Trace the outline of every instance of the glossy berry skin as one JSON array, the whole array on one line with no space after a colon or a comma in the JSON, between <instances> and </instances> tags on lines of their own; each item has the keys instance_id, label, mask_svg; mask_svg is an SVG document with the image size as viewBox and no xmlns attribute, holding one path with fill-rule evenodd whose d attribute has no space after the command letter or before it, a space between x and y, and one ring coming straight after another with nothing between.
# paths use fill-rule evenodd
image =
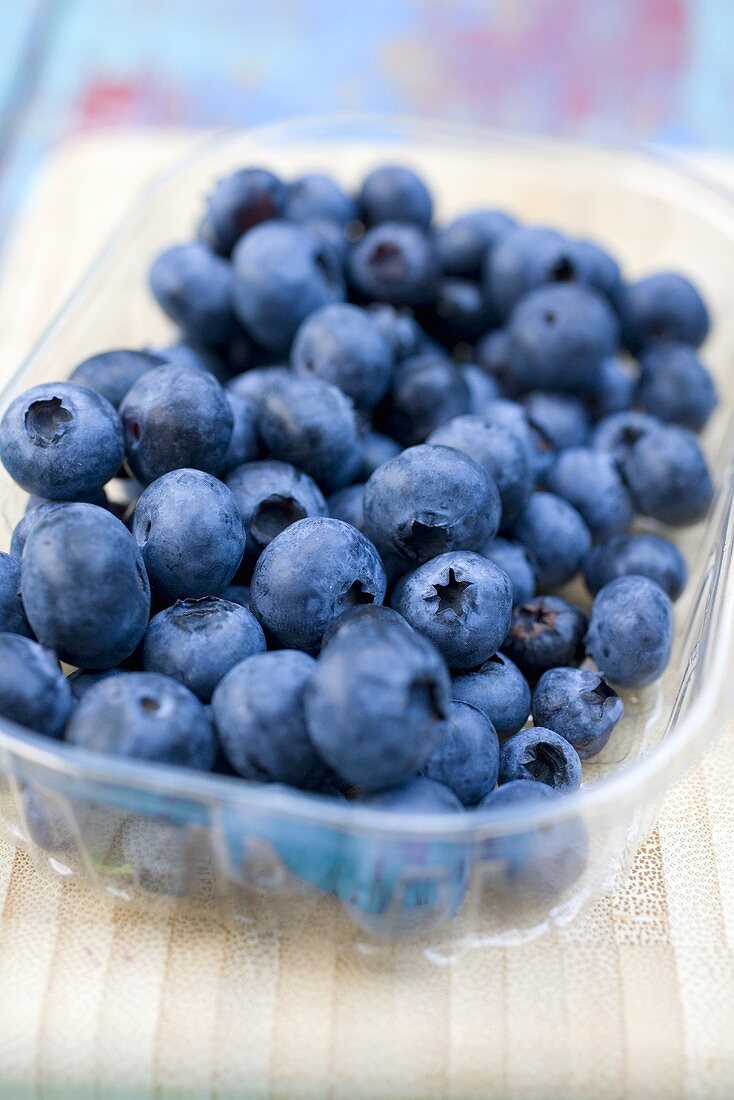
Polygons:
<instances>
[{"instance_id":1,"label":"glossy berry skin","mask_svg":"<svg viewBox=\"0 0 734 1100\"><path fill-rule=\"evenodd\" d=\"M150 270L149 278L150 288L159 306L185 333L193 341L205 347L215 347L225 343L237 334L239 324L233 309L233 277L230 264L199 241L171 247L158 255Z\"/></svg>"},{"instance_id":2,"label":"glossy berry skin","mask_svg":"<svg viewBox=\"0 0 734 1100\"><path fill-rule=\"evenodd\" d=\"M360 408L371 409L387 392L392 378L393 358L392 348L369 313L354 305L339 303L324 308L310 315L298 329L291 351L291 366L296 375L319 378L336 386Z\"/></svg>"},{"instance_id":3,"label":"glossy berry skin","mask_svg":"<svg viewBox=\"0 0 734 1100\"><path fill-rule=\"evenodd\" d=\"M576 607L560 597L545 596L517 606L514 610L509 631L502 648L520 668L529 679L536 679L551 667L578 665L584 657L583 641L587 626L586 616Z\"/></svg>"},{"instance_id":4,"label":"glossy berry skin","mask_svg":"<svg viewBox=\"0 0 734 1100\"><path fill-rule=\"evenodd\" d=\"M666 593L653 581L646 577L631 575L615 579L600 589L593 603L586 640L586 649L607 679L623 687L640 688L653 682L661 676L669 661L673 635L672 603Z\"/></svg>"},{"instance_id":5,"label":"glossy berry skin","mask_svg":"<svg viewBox=\"0 0 734 1100\"><path fill-rule=\"evenodd\" d=\"M575 281L579 278L578 264L572 256L572 243L555 230L536 226L518 226L506 232L484 258L483 279L488 301L496 319L501 322L507 318L517 303L530 292L547 283Z\"/></svg>"},{"instance_id":6,"label":"glossy berry skin","mask_svg":"<svg viewBox=\"0 0 734 1100\"><path fill-rule=\"evenodd\" d=\"M154 592L158 599L168 601L219 595L231 581L241 561L245 546L245 535L235 499L228 487L210 475L198 470L180 469L168 473L148 486L138 501L133 518L133 534L141 553Z\"/></svg>"},{"instance_id":7,"label":"glossy berry skin","mask_svg":"<svg viewBox=\"0 0 734 1100\"><path fill-rule=\"evenodd\" d=\"M424 326L434 337L447 347L451 348L460 343L474 343L490 326L490 312L480 284L471 280L455 278L442 278L437 283L435 300L430 311L421 316Z\"/></svg>"},{"instance_id":8,"label":"glossy berry skin","mask_svg":"<svg viewBox=\"0 0 734 1100\"><path fill-rule=\"evenodd\" d=\"M328 517L314 517L301 520L289 526L271 541L259 557L251 582L251 608L263 626L282 646L311 652L317 650L328 624L351 607L362 604L383 603L386 585L385 571L379 556L371 542L349 524Z\"/></svg>"},{"instance_id":9,"label":"glossy berry skin","mask_svg":"<svg viewBox=\"0 0 734 1100\"><path fill-rule=\"evenodd\" d=\"M666 425L643 436L630 448L621 463L622 473L636 507L642 513L669 525L678 526L690 525L703 518L707 511L713 494L713 485L706 459L694 434L687 429L674 425Z\"/></svg>"},{"instance_id":10,"label":"glossy berry skin","mask_svg":"<svg viewBox=\"0 0 734 1100\"><path fill-rule=\"evenodd\" d=\"M93 391L71 383L43 383L24 392L9 405L0 422L0 458L13 480L28 492L50 500L71 500L94 493L116 474L121 464L124 451L121 424L116 411L106 399Z\"/></svg>"},{"instance_id":11,"label":"glossy berry skin","mask_svg":"<svg viewBox=\"0 0 734 1100\"><path fill-rule=\"evenodd\" d=\"M349 280L356 294L362 299L386 303L398 307L428 305L435 298L439 269L434 247L430 238L419 227L403 222L386 222L370 229L351 251L349 262Z\"/></svg>"},{"instance_id":12,"label":"glossy berry skin","mask_svg":"<svg viewBox=\"0 0 734 1100\"><path fill-rule=\"evenodd\" d=\"M212 702L213 719L224 753L238 775L261 782L283 782L299 788L318 788L324 784L327 770L317 753L307 730L304 707L305 692L315 673L316 661L305 653L286 649L249 657L235 665L217 687Z\"/></svg>"},{"instance_id":13,"label":"glossy berry skin","mask_svg":"<svg viewBox=\"0 0 734 1100\"><path fill-rule=\"evenodd\" d=\"M442 740L446 730L450 681L446 667L437 650L425 638L398 625L376 628L372 626L357 627L334 636L319 658L315 675L306 692L306 715L310 735L321 756L343 781L377 791L408 780L419 771Z\"/></svg>"},{"instance_id":14,"label":"glossy berry skin","mask_svg":"<svg viewBox=\"0 0 734 1100\"><path fill-rule=\"evenodd\" d=\"M162 365L168 357L162 352L155 352L147 350L116 349L94 355L81 362L70 375L69 381L92 390L104 397L117 409L128 391L137 380L152 367Z\"/></svg>"},{"instance_id":15,"label":"glossy berry skin","mask_svg":"<svg viewBox=\"0 0 734 1100\"><path fill-rule=\"evenodd\" d=\"M532 391L521 400L528 414L530 423L546 437L557 451L585 445L590 435L591 426L588 412L580 399L566 394Z\"/></svg>"},{"instance_id":16,"label":"glossy berry skin","mask_svg":"<svg viewBox=\"0 0 734 1100\"><path fill-rule=\"evenodd\" d=\"M660 344L651 348L641 358L642 376L639 389L639 400L644 409L664 422L676 423L695 431L703 430L718 402L716 389L710 374L699 358L694 349L684 344Z\"/></svg>"},{"instance_id":17,"label":"glossy berry skin","mask_svg":"<svg viewBox=\"0 0 734 1100\"><path fill-rule=\"evenodd\" d=\"M639 372L633 364L617 355L604 358L594 391L588 397L590 410L595 418L602 418L618 412L629 410L635 401L639 379Z\"/></svg>"},{"instance_id":18,"label":"glossy berry skin","mask_svg":"<svg viewBox=\"0 0 734 1100\"><path fill-rule=\"evenodd\" d=\"M356 833L346 842L337 881L337 894L355 923L377 939L408 940L424 937L454 916L462 905L470 870L470 850L458 841L402 835L399 825L385 835ZM362 796L359 803L366 809L408 815L452 815L464 811L460 801L446 786L426 778L417 778L379 794Z\"/></svg>"},{"instance_id":19,"label":"glossy berry skin","mask_svg":"<svg viewBox=\"0 0 734 1100\"><path fill-rule=\"evenodd\" d=\"M505 742L500 753L498 781L500 785L517 780L528 780L546 784L560 793L577 790L581 784L582 774L581 761L575 748L563 737L549 729L537 725L520 731Z\"/></svg>"},{"instance_id":20,"label":"glossy berry skin","mask_svg":"<svg viewBox=\"0 0 734 1100\"><path fill-rule=\"evenodd\" d=\"M454 677L451 690L453 699L471 704L487 715L500 738L505 738L517 732L525 723L530 713L531 703L531 692L527 681L516 665L502 653L498 652L493 655L478 669Z\"/></svg>"},{"instance_id":21,"label":"glossy berry skin","mask_svg":"<svg viewBox=\"0 0 734 1100\"><path fill-rule=\"evenodd\" d=\"M160 673L181 682L203 702L208 703L218 683L234 665L248 657L265 650L265 639L259 623L249 611L235 603L213 597L204 597L199 599L178 601L152 618L145 635L143 646L143 668L147 671Z\"/></svg>"},{"instance_id":22,"label":"glossy berry skin","mask_svg":"<svg viewBox=\"0 0 734 1100\"><path fill-rule=\"evenodd\" d=\"M287 365L274 364L262 367L256 367L234 377L225 384L227 393L236 395L251 401L259 408L264 394L268 386L273 383L290 377L290 369Z\"/></svg>"},{"instance_id":23,"label":"glossy berry skin","mask_svg":"<svg viewBox=\"0 0 734 1100\"><path fill-rule=\"evenodd\" d=\"M227 392L226 397L232 411L233 419L233 427L228 446L221 464L220 473L222 477L234 469L258 458L260 449L259 426L259 410L254 401L233 392Z\"/></svg>"},{"instance_id":24,"label":"glossy berry skin","mask_svg":"<svg viewBox=\"0 0 734 1100\"><path fill-rule=\"evenodd\" d=\"M588 526L578 511L564 499L551 493L535 492L513 527L513 537L527 548L536 573L539 589L553 589L567 582L576 574L591 546L591 537Z\"/></svg>"},{"instance_id":25,"label":"glossy berry skin","mask_svg":"<svg viewBox=\"0 0 734 1100\"><path fill-rule=\"evenodd\" d=\"M500 398L486 404L482 411L482 418L490 423L499 425L517 437L525 449L529 457L534 482L541 482L554 460L555 450L553 443L540 427L531 421L529 414L523 405L516 401Z\"/></svg>"},{"instance_id":26,"label":"glossy berry skin","mask_svg":"<svg viewBox=\"0 0 734 1100\"><path fill-rule=\"evenodd\" d=\"M653 534L641 534L609 538L592 549L583 562L584 579L589 590L593 596L606 584L617 577L633 574L645 576L658 583L674 602L681 594L687 581L687 568L685 560L679 550L673 543L661 536Z\"/></svg>"},{"instance_id":27,"label":"glossy berry skin","mask_svg":"<svg viewBox=\"0 0 734 1100\"><path fill-rule=\"evenodd\" d=\"M19 558L0 552L0 633L17 634L32 637L32 631L26 617L22 602L20 582L21 574L21 567Z\"/></svg>"},{"instance_id":28,"label":"glossy berry skin","mask_svg":"<svg viewBox=\"0 0 734 1100\"><path fill-rule=\"evenodd\" d=\"M60 737L73 705L71 690L60 668L54 653L28 638L15 633L1 632L0 637L0 716L19 725L54 738Z\"/></svg>"},{"instance_id":29,"label":"glossy berry skin","mask_svg":"<svg viewBox=\"0 0 734 1100\"><path fill-rule=\"evenodd\" d=\"M239 170L217 182L207 201L206 212L199 236L212 248L223 256L229 256L240 237L265 220L282 217L288 194L288 187L269 170L254 167Z\"/></svg>"},{"instance_id":30,"label":"glossy berry skin","mask_svg":"<svg viewBox=\"0 0 734 1100\"><path fill-rule=\"evenodd\" d=\"M213 727L207 708L183 685L165 676L150 672L142 672L104 679L86 693L73 713L66 729L66 739L79 747L92 751L121 757L210 771L214 764L216 749Z\"/></svg>"},{"instance_id":31,"label":"glossy berry skin","mask_svg":"<svg viewBox=\"0 0 734 1100\"><path fill-rule=\"evenodd\" d=\"M634 516L633 502L612 456L607 452L587 447L570 447L560 453L546 477L545 484L550 491L573 505L585 521L594 540L625 533L628 529Z\"/></svg>"},{"instance_id":32,"label":"glossy berry skin","mask_svg":"<svg viewBox=\"0 0 734 1100\"><path fill-rule=\"evenodd\" d=\"M359 477L366 479L384 462L395 457L401 453L402 448L396 441L378 431L373 430L367 433L362 442L362 465L359 473Z\"/></svg>"},{"instance_id":33,"label":"glossy berry skin","mask_svg":"<svg viewBox=\"0 0 734 1100\"><path fill-rule=\"evenodd\" d=\"M501 568L509 576L512 586L514 604L523 603L533 598L536 591L536 581L535 572L527 550L522 544L498 537L491 540L481 550L482 555Z\"/></svg>"},{"instance_id":34,"label":"glossy berry skin","mask_svg":"<svg viewBox=\"0 0 734 1100\"><path fill-rule=\"evenodd\" d=\"M459 549L477 550L496 533L500 520L501 507L498 491L482 467L467 455L452 448L426 445L408 449L380 467L370 476L365 489L365 511L366 531L381 551L411 563L421 563L442 553Z\"/></svg>"},{"instance_id":35,"label":"glossy berry skin","mask_svg":"<svg viewBox=\"0 0 734 1100\"><path fill-rule=\"evenodd\" d=\"M369 226L386 222L405 222L412 223L425 229L430 225L433 212L433 202L427 187L417 174L407 167L396 165L384 165L370 172L364 180L358 198L359 209L363 221Z\"/></svg>"},{"instance_id":36,"label":"glossy berry skin","mask_svg":"<svg viewBox=\"0 0 734 1100\"><path fill-rule=\"evenodd\" d=\"M458 217L436 234L436 246L441 267L445 275L474 279L481 277L483 265L488 253L506 233L516 225L514 219L501 211L488 209L476 211Z\"/></svg>"},{"instance_id":37,"label":"glossy berry skin","mask_svg":"<svg viewBox=\"0 0 734 1100\"><path fill-rule=\"evenodd\" d=\"M561 284L538 288L526 295L513 310L507 325L509 356L524 389L555 389L572 392L593 391L597 384L603 360L615 352L618 344L618 325L612 310L606 301L591 290L570 284Z\"/></svg>"},{"instance_id":38,"label":"glossy berry skin","mask_svg":"<svg viewBox=\"0 0 734 1100\"><path fill-rule=\"evenodd\" d=\"M357 473L361 464L361 444L353 405L337 387L318 378L293 377L271 385L264 394L260 409L260 435L272 458L291 463L309 474L327 492L349 483Z\"/></svg>"},{"instance_id":39,"label":"glossy berry skin","mask_svg":"<svg viewBox=\"0 0 734 1100\"><path fill-rule=\"evenodd\" d=\"M121 663L134 652L146 629L150 605L150 588L143 560L132 536L123 524L110 513L93 505L75 503L49 511L31 531L24 550L21 571L21 592L26 615L39 641L55 650L63 661L87 669L106 669Z\"/></svg>"},{"instance_id":40,"label":"glossy berry skin","mask_svg":"<svg viewBox=\"0 0 734 1100\"><path fill-rule=\"evenodd\" d=\"M497 781L500 754L498 737L490 720L479 708L465 702L453 701L449 704L448 726L442 742L423 767L420 775L443 784L450 789L464 806L474 806L493 789Z\"/></svg>"},{"instance_id":41,"label":"glossy berry skin","mask_svg":"<svg viewBox=\"0 0 734 1100\"><path fill-rule=\"evenodd\" d=\"M332 249L304 226L275 221L257 227L245 235L235 249L232 259L234 274L234 307L243 325L258 344L275 353L287 353L301 321L319 308L344 299L345 293L340 261Z\"/></svg>"},{"instance_id":42,"label":"glossy berry skin","mask_svg":"<svg viewBox=\"0 0 734 1100\"><path fill-rule=\"evenodd\" d=\"M365 522L364 517L364 484L360 483L348 486L331 495L327 501L329 515L352 525L364 533Z\"/></svg>"},{"instance_id":43,"label":"glossy berry skin","mask_svg":"<svg viewBox=\"0 0 734 1100\"><path fill-rule=\"evenodd\" d=\"M618 695L599 672L585 669L561 667L548 670L539 680L533 694L533 716L536 723L556 731L567 741L571 743L581 759L587 759L599 753L608 741L615 726L622 717L624 704Z\"/></svg>"},{"instance_id":44,"label":"glossy berry skin","mask_svg":"<svg viewBox=\"0 0 734 1100\"><path fill-rule=\"evenodd\" d=\"M232 435L234 416L224 390L212 375L203 371L172 365L166 365L148 370L128 392L120 408L124 431L127 464L132 475L143 484L148 484L170 471L186 467L217 473L221 468Z\"/></svg>"},{"instance_id":45,"label":"glossy berry skin","mask_svg":"<svg viewBox=\"0 0 734 1100\"><path fill-rule=\"evenodd\" d=\"M357 220L359 213L356 201L339 187L332 178L321 174L314 173L300 177L290 184L283 214L287 220L297 222L310 222L314 220L326 220L342 225Z\"/></svg>"},{"instance_id":46,"label":"glossy berry skin","mask_svg":"<svg viewBox=\"0 0 734 1100\"><path fill-rule=\"evenodd\" d=\"M429 437L429 444L452 447L467 454L480 464L497 486L502 508L501 524L505 528L515 521L529 501L533 486L532 461L527 449L517 435L500 424L489 421L480 416L457 416L435 430Z\"/></svg>"},{"instance_id":47,"label":"glossy berry skin","mask_svg":"<svg viewBox=\"0 0 734 1100\"><path fill-rule=\"evenodd\" d=\"M428 351L402 361L396 367L391 390L384 404L377 412L377 423L392 437L409 446L425 441L438 426L467 411L469 403L469 389L460 369L441 352Z\"/></svg>"},{"instance_id":48,"label":"glossy berry skin","mask_svg":"<svg viewBox=\"0 0 734 1100\"><path fill-rule=\"evenodd\" d=\"M656 343L676 341L697 347L705 340L711 325L705 303L696 288L681 274L667 272L649 276L627 286L621 296L620 307L624 343L636 355Z\"/></svg>"},{"instance_id":49,"label":"glossy berry skin","mask_svg":"<svg viewBox=\"0 0 734 1100\"><path fill-rule=\"evenodd\" d=\"M512 585L506 573L487 559L468 551L453 551L439 556L425 563L401 580L393 605L414 629L429 639L441 653L449 666L456 669L467 669L476 667L489 658L500 646L507 632L512 608Z\"/></svg>"},{"instance_id":50,"label":"glossy berry skin","mask_svg":"<svg viewBox=\"0 0 734 1100\"><path fill-rule=\"evenodd\" d=\"M325 498L314 480L307 474L288 463L271 460L247 463L230 472L226 479L226 484L234 496L246 535L246 552L248 560L254 563L262 550L272 539L292 523L308 517L326 515L328 510Z\"/></svg>"}]
</instances>

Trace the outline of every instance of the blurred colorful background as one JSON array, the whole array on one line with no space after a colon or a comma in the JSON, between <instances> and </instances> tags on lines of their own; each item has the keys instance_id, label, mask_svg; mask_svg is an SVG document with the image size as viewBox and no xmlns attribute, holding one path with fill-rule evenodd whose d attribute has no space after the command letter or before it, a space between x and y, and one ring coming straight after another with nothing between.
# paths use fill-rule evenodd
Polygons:
<instances>
[{"instance_id":1,"label":"blurred colorful background","mask_svg":"<svg viewBox=\"0 0 734 1100\"><path fill-rule=\"evenodd\" d=\"M734 145L734 0L283 0L0 0L0 216L8 214L21 197L43 155L72 132L110 126L246 126L295 114L345 109L401 112L484 123L521 130L604 139L630 138L677 145L726 147Z\"/></svg>"}]
</instances>

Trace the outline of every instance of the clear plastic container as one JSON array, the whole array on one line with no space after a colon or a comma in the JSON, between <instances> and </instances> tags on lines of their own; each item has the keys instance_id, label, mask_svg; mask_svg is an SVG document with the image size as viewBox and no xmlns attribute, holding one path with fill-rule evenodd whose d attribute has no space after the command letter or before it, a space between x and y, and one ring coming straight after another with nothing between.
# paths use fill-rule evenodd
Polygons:
<instances>
[{"instance_id":1,"label":"clear plastic container","mask_svg":"<svg viewBox=\"0 0 734 1100\"><path fill-rule=\"evenodd\" d=\"M704 354L717 379L722 402L703 440L717 477L717 494L705 523L672 535L687 557L691 574L688 589L676 606L676 637L671 664L659 684L625 695L626 715L602 754L585 764L583 789L570 797L526 811L407 818L228 778L100 757L0 723L0 817L4 831L46 873L87 882L98 891L148 907L182 905L271 931L284 922L354 920L355 938L417 939L437 957L482 944L513 944L573 918L581 906L617 885L655 820L664 791L717 736L734 700L734 580L731 571L734 432L730 418L734 380L734 203L727 193L662 159L638 151L519 139L475 130L396 120L339 117L299 121L213 139L154 183L139 200L48 331L2 393L0 407L30 385L67 376L80 359L104 348L163 342L171 331L146 292L146 269L159 248L190 236L212 180L238 166L263 163L288 177L319 168L350 185L378 161L401 159L423 172L435 191L439 220L480 205L504 207L521 218L596 237L614 249L629 276L662 268L681 268L702 286L716 323ZM2 471L0 478L0 546L6 547L25 498Z\"/></svg>"}]
</instances>

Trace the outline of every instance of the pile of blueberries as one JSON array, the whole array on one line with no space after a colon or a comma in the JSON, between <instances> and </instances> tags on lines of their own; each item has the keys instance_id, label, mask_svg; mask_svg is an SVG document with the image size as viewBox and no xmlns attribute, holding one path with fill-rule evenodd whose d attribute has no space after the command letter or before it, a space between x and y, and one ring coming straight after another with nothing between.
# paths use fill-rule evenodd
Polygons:
<instances>
[{"instance_id":1,"label":"pile of blueberries","mask_svg":"<svg viewBox=\"0 0 734 1100\"><path fill-rule=\"evenodd\" d=\"M629 283L605 248L549 228L521 225L504 212L483 209L436 227L430 190L408 167L383 166L370 173L355 196L320 174L285 183L267 169L245 168L220 181L209 196L196 241L167 249L149 271L153 296L181 333L170 347L104 351L75 366L68 381L37 385L12 401L0 423L0 456L11 477L31 496L0 569L0 715L33 730L98 752L235 775L380 809L443 814L557 797L581 785L581 761L601 752L624 711L616 687L638 689L660 677L670 657L673 603L686 583L686 566L676 546L660 533L629 533L637 514L667 526L691 525L705 516L712 494L712 480L696 436L716 406L716 389L697 352L709 330L708 310L696 288L679 273L657 274ZM384 853L368 846L334 860L310 859L304 832L280 853L297 873L367 910L390 904ZM593 600L589 616L557 591L581 572ZM77 669L64 677L58 659Z\"/></svg>"}]
</instances>

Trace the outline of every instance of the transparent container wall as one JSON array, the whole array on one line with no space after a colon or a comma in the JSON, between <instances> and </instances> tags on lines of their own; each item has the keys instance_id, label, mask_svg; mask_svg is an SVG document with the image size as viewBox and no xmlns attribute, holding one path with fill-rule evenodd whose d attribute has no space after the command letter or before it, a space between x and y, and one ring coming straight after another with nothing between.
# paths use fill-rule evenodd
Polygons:
<instances>
[{"instance_id":1,"label":"transparent container wall","mask_svg":"<svg viewBox=\"0 0 734 1100\"><path fill-rule=\"evenodd\" d=\"M471 815L442 833L433 821L430 837L393 824L377 828L349 808L308 811L240 782L92 760L68 747L39 749L39 739L0 731L0 813L8 837L28 850L41 871L88 881L113 896L150 905L191 903L228 919L279 923L311 919L314 913L354 921L355 933L387 939L415 938L452 950L458 944L514 942L571 917L581 905L617 883L654 821L664 789L716 734L731 704L732 585L729 576L733 441L730 423L734 375L734 208L728 196L661 160L635 152L521 140L407 123L338 119L290 124L216 139L150 189L138 203L73 298L3 394L2 405L29 385L66 376L83 357L111 347L161 344L174 335L147 292L147 268L159 249L193 235L204 197L216 178L244 164L268 165L288 179L310 170L325 170L350 187L379 161L400 159L422 171L434 189L438 221L479 206L500 206L524 221L554 225L578 235L592 236L615 251L628 278L671 267L686 272L703 290L715 321L703 354L719 386L721 403L703 440L719 482L716 499L706 522L672 535L690 563L690 584L676 607L677 641L664 679L649 689L625 694L625 717L602 754L585 764L584 789L565 804L559 821L542 814L498 826ZM0 547L5 547L24 507L25 496L0 472ZM582 585L569 591L582 605L589 602Z\"/></svg>"}]
</instances>

